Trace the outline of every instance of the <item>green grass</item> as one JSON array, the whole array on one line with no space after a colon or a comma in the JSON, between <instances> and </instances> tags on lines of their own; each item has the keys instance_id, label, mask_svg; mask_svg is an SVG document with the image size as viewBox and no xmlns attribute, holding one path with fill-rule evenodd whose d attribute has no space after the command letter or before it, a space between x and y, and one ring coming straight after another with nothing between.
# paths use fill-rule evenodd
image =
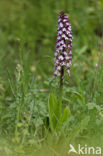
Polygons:
<instances>
[{"instance_id":1,"label":"green grass","mask_svg":"<svg viewBox=\"0 0 103 156\"><path fill-rule=\"evenodd\" d=\"M17 155L41 155L60 156L67 155L69 144L73 142L76 146L79 143L84 144L97 145L102 147L103 137L103 72L103 4L102 0L95 1L91 0L78 0L80 1L72 0L38 0L1 0L0 3L0 139L0 156ZM61 124L58 130L54 129L52 133L50 126L48 104L49 95L53 92L58 100L59 90L59 79L54 79L53 76L54 50L55 52L57 29L57 22L58 14L62 9L68 14L72 26L73 36L73 58L71 70L71 76L69 77L65 75L63 90L62 105L62 113L67 106L70 110L70 115L67 121Z\"/></svg>"}]
</instances>

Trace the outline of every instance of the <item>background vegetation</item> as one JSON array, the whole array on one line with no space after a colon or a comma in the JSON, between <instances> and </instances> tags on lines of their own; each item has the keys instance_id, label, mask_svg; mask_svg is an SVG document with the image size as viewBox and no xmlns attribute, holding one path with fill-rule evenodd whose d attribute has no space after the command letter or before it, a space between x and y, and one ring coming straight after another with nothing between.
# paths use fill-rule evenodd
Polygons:
<instances>
[{"instance_id":1,"label":"background vegetation","mask_svg":"<svg viewBox=\"0 0 103 156\"><path fill-rule=\"evenodd\" d=\"M103 59L103 0L97 0L37 0L0 0L0 139L0 151L1 155L43 155L48 155L52 156L67 155L70 142L81 143L79 142L102 146L103 138ZM63 124L58 133L56 131L52 134L49 128L48 99L50 93L54 93L58 97L58 87L59 79L53 79L53 72L54 54L56 42L57 28L57 23L58 13L63 9L69 16L71 22L73 35L73 58L71 72L71 77L65 76L63 95L63 111L65 106L69 106L71 114L67 123Z\"/></svg>"}]
</instances>

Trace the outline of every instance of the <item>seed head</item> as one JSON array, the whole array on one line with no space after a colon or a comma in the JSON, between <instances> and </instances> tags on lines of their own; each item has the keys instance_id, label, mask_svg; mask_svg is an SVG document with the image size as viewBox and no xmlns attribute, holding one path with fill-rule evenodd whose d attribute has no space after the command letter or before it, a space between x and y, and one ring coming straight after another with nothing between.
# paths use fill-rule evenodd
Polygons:
<instances>
[{"instance_id":1,"label":"seed head","mask_svg":"<svg viewBox=\"0 0 103 156\"><path fill-rule=\"evenodd\" d=\"M62 68L65 67L66 67L66 72L67 70L68 75L70 75L70 69L72 58L72 36L71 25L68 19L68 17L64 12L60 12L58 20L57 38L56 45L55 57L54 64L55 71L54 74L55 78L56 76L60 76L61 74Z\"/></svg>"}]
</instances>

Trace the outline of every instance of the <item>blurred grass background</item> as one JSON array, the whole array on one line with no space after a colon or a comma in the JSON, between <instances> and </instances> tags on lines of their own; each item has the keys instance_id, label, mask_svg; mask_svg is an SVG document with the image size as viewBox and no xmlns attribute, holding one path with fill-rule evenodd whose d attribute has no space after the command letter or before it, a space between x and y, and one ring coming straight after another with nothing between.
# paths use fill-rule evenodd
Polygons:
<instances>
[{"instance_id":1,"label":"blurred grass background","mask_svg":"<svg viewBox=\"0 0 103 156\"><path fill-rule=\"evenodd\" d=\"M24 146L29 144L37 149L41 147L34 140L40 139L44 136L43 131L45 129L46 123L45 123L48 118L47 104L48 98L48 94L52 91L58 94L57 90L58 86L58 80L52 80L55 47L56 43L57 27L57 20L59 11L63 10L68 14L72 26L73 38L73 58L71 72L71 77L65 77L64 88L63 105L69 105L72 115L69 125L71 129L89 114L90 118L87 129L83 130L83 135L87 134L89 136L95 134L99 137L102 133L103 111L103 99L102 95L103 91L103 29L103 1L101 0L46 0L0 0L0 135L4 137L5 135L7 140L12 136L12 142L18 145L20 142L25 143L27 138L30 142ZM5 144L5 149L10 151ZM5 151L2 146L1 151ZM22 151L20 146L18 150ZM101 139L103 139L102 135Z\"/></svg>"}]
</instances>

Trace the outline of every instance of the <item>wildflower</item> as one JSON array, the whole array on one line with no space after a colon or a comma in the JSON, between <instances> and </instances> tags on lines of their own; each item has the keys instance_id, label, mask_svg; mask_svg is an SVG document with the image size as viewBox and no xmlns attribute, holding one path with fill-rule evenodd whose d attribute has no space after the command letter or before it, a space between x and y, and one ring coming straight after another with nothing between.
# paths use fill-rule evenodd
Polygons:
<instances>
[{"instance_id":1,"label":"wildflower","mask_svg":"<svg viewBox=\"0 0 103 156\"><path fill-rule=\"evenodd\" d=\"M31 72L35 72L36 71L36 67L33 65L31 65L30 68Z\"/></svg>"},{"instance_id":2,"label":"wildflower","mask_svg":"<svg viewBox=\"0 0 103 156\"><path fill-rule=\"evenodd\" d=\"M16 69L16 75L15 75L18 82L20 80L22 71L23 71L22 66L19 64L17 64Z\"/></svg>"},{"instance_id":3,"label":"wildflower","mask_svg":"<svg viewBox=\"0 0 103 156\"><path fill-rule=\"evenodd\" d=\"M65 66L68 75L70 75L70 69L72 58L72 36L71 25L68 19L68 18L67 14L66 16L64 12L60 12L58 20L58 31L57 36L56 47L54 65L55 70L54 75L55 76L59 76L64 73L64 68Z\"/></svg>"}]
</instances>

